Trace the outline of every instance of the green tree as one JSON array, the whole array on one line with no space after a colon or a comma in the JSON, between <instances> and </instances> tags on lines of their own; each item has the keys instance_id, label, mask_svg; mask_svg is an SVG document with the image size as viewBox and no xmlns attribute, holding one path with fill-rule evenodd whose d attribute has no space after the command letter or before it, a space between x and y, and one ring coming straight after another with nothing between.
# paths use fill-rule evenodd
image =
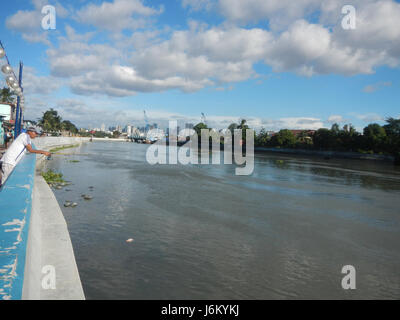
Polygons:
<instances>
[{"instance_id":1,"label":"green tree","mask_svg":"<svg viewBox=\"0 0 400 320\"><path fill-rule=\"evenodd\" d=\"M78 130L75 125L68 120L63 120L65 121L62 121L60 126L62 131L67 131L74 134L78 133Z\"/></svg>"},{"instance_id":2,"label":"green tree","mask_svg":"<svg viewBox=\"0 0 400 320\"><path fill-rule=\"evenodd\" d=\"M364 128L363 132L365 144L365 148L367 148L367 150L372 150L376 152L379 152L384 151L385 147L384 146L386 141L386 137L387 137L385 129L377 123L373 123Z\"/></svg>"},{"instance_id":3,"label":"green tree","mask_svg":"<svg viewBox=\"0 0 400 320\"><path fill-rule=\"evenodd\" d=\"M57 111L51 108L50 110L45 112L42 117L38 122L41 127L46 131L51 132L60 131L61 129L61 122L62 120Z\"/></svg>"},{"instance_id":4,"label":"green tree","mask_svg":"<svg viewBox=\"0 0 400 320\"><path fill-rule=\"evenodd\" d=\"M390 118L386 119L387 124L384 127L387 137L386 152L395 155L397 163L400 163L400 119L399 119Z\"/></svg>"},{"instance_id":5,"label":"green tree","mask_svg":"<svg viewBox=\"0 0 400 320\"><path fill-rule=\"evenodd\" d=\"M384 125L384 128L388 136L393 135L395 135L400 136L400 119L395 119L391 117L385 120L387 123L388 124Z\"/></svg>"},{"instance_id":6,"label":"green tree","mask_svg":"<svg viewBox=\"0 0 400 320\"><path fill-rule=\"evenodd\" d=\"M112 137L113 138L119 138L121 134L119 131L114 131Z\"/></svg>"},{"instance_id":7,"label":"green tree","mask_svg":"<svg viewBox=\"0 0 400 320\"><path fill-rule=\"evenodd\" d=\"M0 90L0 102L7 103L13 103L13 102L15 98L15 94L7 87L5 87Z\"/></svg>"},{"instance_id":8,"label":"green tree","mask_svg":"<svg viewBox=\"0 0 400 320\"><path fill-rule=\"evenodd\" d=\"M228 129L231 131L232 135L234 134L234 130L237 129L238 129L238 124L234 123L233 123L229 125Z\"/></svg>"},{"instance_id":9,"label":"green tree","mask_svg":"<svg viewBox=\"0 0 400 320\"><path fill-rule=\"evenodd\" d=\"M293 132L287 129L282 129L284 130L281 130L275 135L271 138L271 142L274 146L287 147L293 147L296 143L296 137L293 133Z\"/></svg>"},{"instance_id":10,"label":"green tree","mask_svg":"<svg viewBox=\"0 0 400 320\"><path fill-rule=\"evenodd\" d=\"M258 134L256 135L255 140L255 146L263 147L267 146L270 140L270 138L268 134L265 129L266 128L262 128Z\"/></svg>"},{"instance_id":11,"label":"green tree","mask_svg":"<svg viewBox=\"0 0 400 320\"><path fill-rule=\"evenodd\" d=\"M335 134L330 130L325 128L320 128L322 129L317 130L313 136L313 140L314 148L318 150L334 150L336 146L337 147Z\"/></svg>"},{"instance_id":12,"label":"green tree","mask_svg":"<svg viewBox=\"0 0 400 320\"><path fill-rule=\"evenodd\" d=\"M209 129L206 124L205 124L201 122L194 126L194 128L193 128L197 135L198 135L198 136L200 140L201 134L201 130L205 129L208 130L206 129L210 130Z\"/></svg>"},{"instance_id":13,"label":"green tree","mask_svg":"<svg viewBox=\"0 0 400 320\"><path fill-rule=\"evenodd\" d=\"M346 124L343 128L339 133L340 147L343 151L353 151L358 149L360 145L361 141L360 140L360 133L358 133L354 127L350 124Z\"/></svg>"}]
</instances>

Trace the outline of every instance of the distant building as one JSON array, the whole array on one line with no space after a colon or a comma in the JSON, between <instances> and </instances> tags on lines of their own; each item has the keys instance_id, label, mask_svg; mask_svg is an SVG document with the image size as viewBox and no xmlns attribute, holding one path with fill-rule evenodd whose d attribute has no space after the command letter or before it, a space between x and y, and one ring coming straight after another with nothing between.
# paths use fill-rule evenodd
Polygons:
<instances>
[{"instance_id":1,"label":"distant building","mask_svg":"<svg viewBox=\"0 0 400 320\"><path fill-rule=\"evenodd\" d=\"M105 132L106 131L106 127L104 123L101 125L101 132Z\"/></svg>"}]
</instances>

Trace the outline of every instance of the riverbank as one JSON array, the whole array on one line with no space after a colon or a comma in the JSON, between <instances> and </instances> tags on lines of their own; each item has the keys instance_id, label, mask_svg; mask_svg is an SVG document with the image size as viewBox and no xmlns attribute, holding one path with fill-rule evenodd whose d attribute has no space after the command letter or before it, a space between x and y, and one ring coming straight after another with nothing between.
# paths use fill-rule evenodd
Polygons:
<instances>
[{"instance_id":1,"label":"riverbank","mask_svg":"<svg viewBox=\"0 0 400 320\"><path fill-rule=\"evenodd\" d=\"M366 154L354 152L348 152L326 151L309 150L301 149L275 148L256 147L254 148L255 153L278 153L296 155L301 155L322 157L328 159L334 158L341 159L369 160L376 161L381 161L394 162L396 157L387 155Z\"/></svg>"}]
</instances>

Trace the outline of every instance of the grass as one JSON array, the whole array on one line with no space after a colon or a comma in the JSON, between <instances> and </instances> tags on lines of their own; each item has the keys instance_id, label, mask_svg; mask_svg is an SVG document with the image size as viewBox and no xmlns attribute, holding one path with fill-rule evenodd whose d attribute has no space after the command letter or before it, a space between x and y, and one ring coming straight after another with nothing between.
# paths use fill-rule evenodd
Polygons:
<instances>
[{"instance_id":1,"label":"grass","mask_svg":"<svg viewBox=\"0 0 400 320\"><path fill-rule=\"evenodd\" d=\"M75 148L79 146L79 144L75 144L77 145L70 145L59 147L54 148L50 150L51 153L55 153L62 150L71 148Z\"/></svg>"},{"instance_id":2,"label":"grass","mask_svg":"<svg viewBox=\"0 0 400 320\"><path fill-rule=\"evenodd\" d=\"M42 175L45 180L48 184L61 183L67 182L63 179L63 174L54 172L54 171L50 169L46 172L42 172Z\"/></svg>"}]
</instances>

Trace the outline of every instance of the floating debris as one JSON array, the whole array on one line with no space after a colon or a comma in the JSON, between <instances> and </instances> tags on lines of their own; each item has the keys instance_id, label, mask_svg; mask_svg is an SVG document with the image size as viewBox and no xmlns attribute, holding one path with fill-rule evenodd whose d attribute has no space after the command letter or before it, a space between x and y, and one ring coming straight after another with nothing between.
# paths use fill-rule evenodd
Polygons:
<instances>
[{"instance_id":1,"label":"floating debris","mask_svg":"<svg viewBox=\"0 0 400 320\"><path fill-rule=\"evenodd\" d=\"M79 205L75 202L71 204L71 207L74 208L78 206Z\"/></svg>"},{"instance_id":2,"label":"floating debris","mask_svg":"<svg viewBox=\"0 0 400 320\"><path fill-rule=\"evenodd\" d=\"M62 188L62 186L57 186L55 187L57 190L61 190Z\"/></svg>"},{"instance_id":3,"label":"floating debris","mask_svg":"<svg viewBox=\"0 0 400 320\"><path fill-rule=\"evenodd\" d=\"M68 201L67 200L64 204L64 207L71 207L72 206L72 202Z\"/></svg>"},{"instance_id":4,"label":"floating debris","mask_svg":"<svg viewBox=\"0 0 400 320\"><path fill-rule=\"evenodd\" d=\"M82 197L86 200L91 200L94 198L92 196L88 195L82 195Z\"/></svg>"},{"instance_id":5,"label":"floating debris","mask_svg":"<svg viewBox=\"0 0 400 320\"><path fill-rule=\"evenodd\" d=\"M125 241L128 243L130 243L134 241L135 240L131 238Z\"/></svg>"}]
</instances>

